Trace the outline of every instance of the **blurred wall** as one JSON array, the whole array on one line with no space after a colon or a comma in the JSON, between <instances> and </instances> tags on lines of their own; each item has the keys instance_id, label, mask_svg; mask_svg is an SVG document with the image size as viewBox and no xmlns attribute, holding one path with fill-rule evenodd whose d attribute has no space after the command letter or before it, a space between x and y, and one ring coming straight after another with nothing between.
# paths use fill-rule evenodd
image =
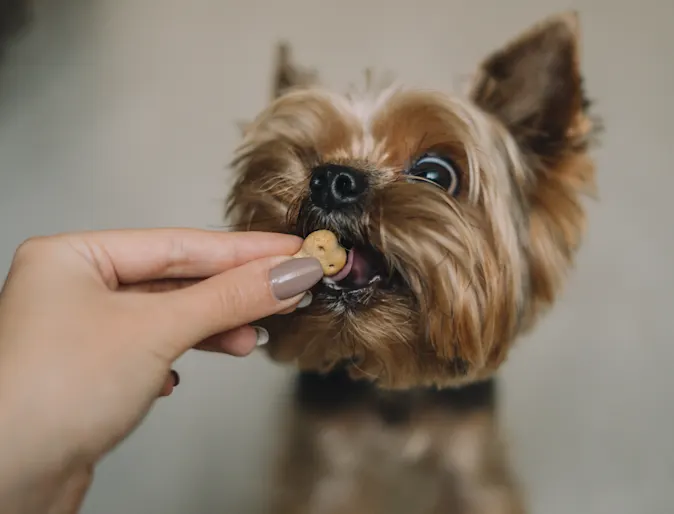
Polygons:
<instances>
[{"instance_id":1,"label":"blurred wall","mask_svg":"<svg viewBox=\"0 0 674 514\"><path fill-rule=\"evenodd\" d=\"M7 271L15 247L28 236L66 230L162 226L214 227L222 223L222 203L228 182L227 164L238 136L234 121L254 115L267 100L274 43L287 37L301 62L319 66L326 81L340 88L361 77L362 69L373 64L413 83L446 89L460 88L480 58L540 18L572 6L581 12L587 88L607 126L598 156L600 201L589 204L590 231L567 291L552 315L514 352L504 369L504 418L521 475L528 488L534 512L550 514L671 514L669 494L674 478L674 404L670 397L674 389L672 329L674 178L672 163L674 104L674 3L670 0L560 2L556 0L419 0L401 3L388 0L249 0L245 2L206 0L43 0L33 29L8 54L0 73L0 270ZM147 422L101 465L84 510L85 514L255 512L262 500L282 410L287 372L258 355L244 360L191 353L176 365L184 380L172 398L160 401Z\"/></svg>"}]
</instances>

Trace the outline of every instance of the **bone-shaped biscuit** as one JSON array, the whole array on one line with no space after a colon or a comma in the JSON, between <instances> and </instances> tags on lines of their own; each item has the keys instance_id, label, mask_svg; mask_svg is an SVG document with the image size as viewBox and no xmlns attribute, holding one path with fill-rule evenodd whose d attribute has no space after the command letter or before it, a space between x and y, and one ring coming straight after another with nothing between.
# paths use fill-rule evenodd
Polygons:
<instances>
[{"instance_id":1,"label":"bone-shaped biscuit","mask_svg":"<svg viewBox=\"0 0 674 514\"><path fill-rule=\"evenodd\" d=\"M332 276L338 273L345 265L347 261L347 252L339 243L335 234L328 230L318 230L308 235L305 239L301 248L293 257L316 257L320 262L325 276Z\"/></svg>"}]
</instances>

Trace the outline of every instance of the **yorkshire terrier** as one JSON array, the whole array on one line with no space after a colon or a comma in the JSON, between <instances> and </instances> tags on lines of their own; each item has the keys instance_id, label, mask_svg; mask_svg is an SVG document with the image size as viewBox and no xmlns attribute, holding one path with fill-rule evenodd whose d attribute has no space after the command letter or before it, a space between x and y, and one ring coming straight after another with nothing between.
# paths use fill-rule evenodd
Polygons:
<instances>
[{"instance_id":1,"label":"yorkshire terrier","mask_svg":"<svg viewBox=\"0 0 674 514\"><path fill-rule=\"evenodd\" d=\"M378 87L370 80L365 92L340 95L320 87L317 73L292 65L287 47L281 45L272 103L244 129L244 139L232 163L236 176L226 210L237 229L283 232L305 236L318 229L331 229L349 251L348 273L325 279L312 290L313 301L307 308L262 320L271 335L267 353L276 361L293 363L299 368L292 425L272 503L272 513L340 514L523 513L526 505L502 445L496 416L494 376L518 336L527 331L554 301L573 262L584 231L585 213L580 200L594 191L594 165L588 153L597 128L583 90L579 60L579 22L574 12L546 19L487 58L479 68L466 99L434 91L404 88L390 83Z\"/></svg>"}]
</instances>

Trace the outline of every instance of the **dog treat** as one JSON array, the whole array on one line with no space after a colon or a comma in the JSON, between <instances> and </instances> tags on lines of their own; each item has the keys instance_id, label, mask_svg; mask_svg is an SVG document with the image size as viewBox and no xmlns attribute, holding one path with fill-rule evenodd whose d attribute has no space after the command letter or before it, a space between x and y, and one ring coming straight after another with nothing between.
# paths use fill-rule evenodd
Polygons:
<instances>
[{"instance_id":1,"label":"dog treat","mask_svg":"<svg viewBox=\"0 0 674 514\"><path fill-rule=\"evenodd\" d=\"M347 261L347 252L339 243L335 234L328 230L318 230L308 235L305 239L301 248L293 257L316 257L320 262L325 276L332 276L338 273L345 265Z\"/></svg>"}]
</instances>

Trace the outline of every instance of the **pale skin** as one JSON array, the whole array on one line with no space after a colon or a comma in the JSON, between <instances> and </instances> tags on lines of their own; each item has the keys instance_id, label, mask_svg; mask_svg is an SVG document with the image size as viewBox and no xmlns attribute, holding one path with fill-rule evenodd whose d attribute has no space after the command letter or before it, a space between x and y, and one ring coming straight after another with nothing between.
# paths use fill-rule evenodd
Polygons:
<instances>
[{"instance_id":1,"label":"pale skin","mask_svg":"<svg viewBox=\"0 0 674 514\"><path fill-rule=\"evenodd\" d=\"M139 425L157 399L171 394L174 383L170 369L175 360L192 348L243 356L248 355L256 346L256 332L249 324L270 314L293 311L303 294L279 302L269 285L269 270L299 251L302 241L294 236L262 233L218 233L205 231L157 229L68 234L29 240L18 249L0 297L0 493L3 514L68 514L77 512L90 485L96 463Z\"/></svg>"}]
</instances>

